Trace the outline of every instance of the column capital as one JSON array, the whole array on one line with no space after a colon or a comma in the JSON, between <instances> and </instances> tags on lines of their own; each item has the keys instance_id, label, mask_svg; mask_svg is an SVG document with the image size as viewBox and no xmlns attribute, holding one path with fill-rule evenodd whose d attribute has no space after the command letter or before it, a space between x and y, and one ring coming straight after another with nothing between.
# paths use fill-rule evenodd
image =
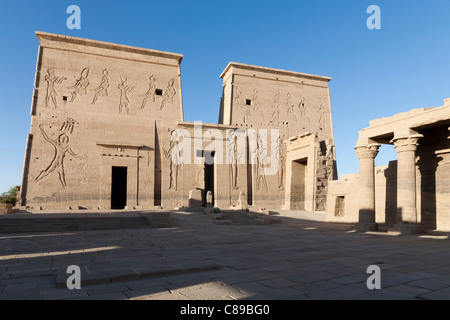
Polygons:
<instances>
[{"instance_id":1,"label":"column capital","mask_svg":"<svg viewBox=\"0 0 450 320\"><path fill-rule=\"evenodd\" d=\"M411 151L416 151L418 145L418 141L424 136L421 134L414 134L407 137L395 138L391 140L391 143L393 143L398 154L400 152Z\"/></svg>"},{"instance_id":2,"label":"column capital","mask_svg":"<svg viewBox=\"0 0 450 320\"><path fill-rule=\"evenodd\" d=\"M366 145L360 146L356 146L355 148L358 159L374 159L377 155L379 151L380 144L373 143L373 144Z\"/></svg>"}]
</instances>

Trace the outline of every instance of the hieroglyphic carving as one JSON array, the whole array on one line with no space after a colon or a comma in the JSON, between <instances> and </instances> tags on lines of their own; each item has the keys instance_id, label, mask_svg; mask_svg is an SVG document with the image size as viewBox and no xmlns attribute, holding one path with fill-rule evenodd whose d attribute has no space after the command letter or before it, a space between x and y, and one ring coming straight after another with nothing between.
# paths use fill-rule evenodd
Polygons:
<instances>
[{"instance_id":1,"label":"hieroglyphic carving","mask_svg":"<svg viewBox=\"0 0 450 320\"><path fill-rule=\"evenodd\" d=\"M234 132L230 134L230 141L229 139L230 147L229 145L230 158L232 161L230 165L231 175L231 183L234 190L235 190L239 189L238 180L238 164L241 163L241 158L244 152L244 150L243 149L239 150L238 143L238 135Z\"/></svg>"},{"instance_id":2,"label":"hieroglyphic carving","mask_svg":"<svg viewBox=\"0 0 450 320\"><path fill-rule=\"evenodd\" d=\"M123 80L121 77L121 82L118 86L119 89L121 93L120 97L119 108L119 113L122 113L123 108L125 108L127 114L129 114L129 110L128 105L129 107L130 101L127 95L128 92L131 92L135 89L127 84L127 79Z\"/></svg>"},{"instance_id":3,"label":"hieroglyphic carving","mask_svg":"<svg viewBox=\"0 0 450 320\"><path fill-rule=\"evenodd\" d=\"M319 127L319 129L324 129L325 127L325 110L324 105L322 101L320 101L319 110L318 109L319 117L318 121Z\"/></svg>"},{"instance_id":4,"label":"hieroglyphic carving","mask_svg":"<svg viewBox=\"0 0 450 320\"><path fill-rule=\"evenodd\" d=\"M282 192L284 189L284 183L285 165L285 157L283 152L281 150L280 157L280 163L278 179L279 183L279 188Z\"/></svg>"},{"instance_id":5,"label":"hieroglyphic carving","mask_svg":"<svg viewBox=\"0 0 450 320\"><path fill-rule=\"evenodd\" d=\"M253 110L256 111L259 107L259 105L258 92L256 88L253 91L252 98L252 102Z\"/></svg>"},{"instance_id":6,"label":"hieroglyphic carving","mask_svg":"<svg viewBox=\"0 0 450 320\"><path fill-rule=\"evenodd\" d=\"M180 151L178 147L179 139L179 134L177 130L173 130L171 134L171 138L169 150L166 150L163 146L163 151L166 158L170 159L170 164L169 189L173 189L177 192L178 184L178 177L181 170L181 158Z\"/></svg>"},{"instance_id":7,"label":"hieroglyphic carving","mask_svg":"<svg viewBox=\"0 0 450 320\"><path fill-rule=\"evenodd\" d=\"M54 156L50 164L46 169L42 170L38 176L33 181L38 182L50 174L55 170L57 170L60 181L64 189L66 186L66 182L64 168L64 159L67 153L68 153L74 157L83 160L83 158L77 155L72 149L69 144L70 140L69 135L72 134L74 128L75 122L73 119L69 118L63 124L59 130L58 137L56 140L49 137L44 129L43 125L38 125L45 140L54 146L55 150Z\"/></svg>"},{"instance_id":8,"label":"hieroglyphic carving","mask_svg":"<svg viewBox=\"0 0 450 320\"><path fill-rule=\"evenodd\" d=\"M95 94L93 100L91 104L95 104L99 96L102 97L106 97L108 96L108 92L107 89L108 89L110 84L109 83L108 70L104 68L103 73L102 81L100 84L95 90L94 88Z\"/></svg>"},{"instance_id":9,"label":"hieroglyphic carving","mask_svg":"<svg viewBox=\"0 0 450 320\"><path fill-rule=\"evenodd\" d=\"M142 95L144 98L141 105L140 109L142 109L144 108L147 101L155 102L156 98L155 96L156 92L156 87L155 80L156 80L154 76L152 74L149 78L150 82L149 83L149 87L146 93Z\"/></svg>"},{"instance_id":10,"label":"hieroglyphic carving","mask_svg":"<svg viewBox=\"0 0 450 320\"><path fill-rule=\"evenodd\" d=\"M237 86L235 86L234 103L236 106L237 107L242 107L244 104L244 99L242 98L242 94L240 90Z\"/></svg>"},{"instance_id":11,"label":"hieroglyphic carving","mask_svg":"<svg viewBox=\"0 0 450 320\"><path fill-rule=\"evenodd\" d=\"M273 110L271 116L273 122L278 123L280 122L280 108L279 110L280 104L280 93L276 93L272 102L272 108Z\"/></svg>"},{"instance_id":12,"label":"hieroglyphic carving","mask_svg":"<svg viewBox=\"0 0 450 320\"><path fill-rule=\"evenodd\" d=\"M260 117L261 115L261 120L264 121L264 111L263 109L259 109L260 104L259 103L258 92L256 88L253 91L251 102L251 103L253 107L253 111L259 111Z\"/></svg>"},{"instance_id":13,"label":"hieroglyphic carving","mask_svg":"<svg viewBox=\"0 0 450 320\"><path fill-rule=\"evenodd\" d=\"M57 108L57 99L56 101L57 93L55 88L55 84L61 84L61 82L67 79L63 77L56 77L55 75L55 71L52 69L48 69L47 72L48 73L45 77L44 80L48 82L47 93L45 103L45 107L48 107L48 103L51 98L55 108Z\"/></svg>"},{"instance_id":14,"label":"hieroglyphic carving","mask_svg":"<svg viewBox=\"0 0 450 320\"><path fill-rule=\"evenodd\" d=\"M277 140L277 144L276 149L277 151L275 161L279 162L278 163L278 173L277 171L278 177L278 186L280 191L284 190L284 179L285 163L284 158L282 141L280 137Z\"/></svg>"},{"instance_id":15,"label":"hieroglyphic carving","mask_svg":"<svg viewBox=\"0 0 450 320\"><path fill-rule=\"evenodd\" d=\"M68 102L73 102L77 96L78 95L82 96L86 94L87 92L87 88L90 84L88 78L89 72L89 68L84 68L81 72L80 77L76 80L74 85L67 88L70 89L74 89L71 93L71 100Z\"/></svg>"},{"instance_id":16,"label":"hieroglyphic carving","mask_svg":"<svg viewBox=\"0 0 450 320\"><path fill-rule=\"evenodd\" d=\"M88 161L84 161L79 164L79 172L82 172L83 174L82 180L79 182L82 184L90 184L91 175L89 173Z\"/></svg>"},{"instance_id":17,"label":"hieroglyphic carving","mask_svg":"<svg viewBox=\"0 0 450 320\"><path fill-rule=\"evenodd\" d=\"M236 86L235 85L234 102L234 106L235 104L238 111L241 108L245 108L243 113L242 116L242 123L247 123L247 121L249 116L249 112L247 109L249 108L246 108L244 98L243 98L241 90Z\"/></svg>"},{"instance_id":18,"label":"hieroglyphic carving","mask_svg":"<svg viewBox=\"0 0 450 320\"><path fill-rule=\"evenodd\" d=\"M196 165L196 175L195 186L199 186L201 185L201 181L203 176L202 174L204 171L204 166L202 165Z\"/></svg>"},{"instance_id":19,"label":"hieroglyphic carving","mask_svg":"<svg viewBox=\"0 0 450 320\"><path fill-rule=\"evenodd\" d=\"M268 190L267 182L265 176L265 171L264 164L267 163L267 152L265 144L264 146L264 141L260 135L259 134L257 139L256 168L257 172L256 175L257 179L256 184L257 190L259 190L261 181L262 181L265 187L266 191Z\"/></svg>"},{"instance_id":20,"label":"hieroglyphic carving","mask_svg":"<svg viewBox=\"0 0 450 320\"><path fill-rule=\"evenodd\" d=\"M168 102L169 103L173 103L173 98L176 94L176 91L174 87L174 83L175 79L173 77L168 83L168 85L163 95L163 98L161 104L160 110L162 110Z\"/></svg>"},{"instance_id":21,"label":"hieroglyphic carving","mask_svg":"<svg viewBox=\"0 0 450 320\"><path fill-rule=\"evenodd\" d=\"M305 98L303 96L299 104L300 118L302 119L306 119L308 123L308 124L312 124L311 123L309 115L309 112L305 102Z\"/></svg>"},{"instance_id":22,"label":"hieroglyphic carving","mask_svg":"<svg viewBox=\"0 0 450 320\"><path fill-rule=\"evenodd\" d=\"M250 106L246 105L244 106L243 123L245 124L249 123L250 118L251 114Z\"/></svg>"},{"instance_id":23,"label":"hieroglyphic carving","mask_svg":"<svg viewBox=\"0 0 450 320\"><path fill-rule=\"evenodd\" d=\"M295 107L293 103L291 101L291 94L289 93L287 93L286 98L286 106L288 119L292 119L294 123L297 123L297 119L298 120L295 113Z\"/></svg>"}]
</instances>

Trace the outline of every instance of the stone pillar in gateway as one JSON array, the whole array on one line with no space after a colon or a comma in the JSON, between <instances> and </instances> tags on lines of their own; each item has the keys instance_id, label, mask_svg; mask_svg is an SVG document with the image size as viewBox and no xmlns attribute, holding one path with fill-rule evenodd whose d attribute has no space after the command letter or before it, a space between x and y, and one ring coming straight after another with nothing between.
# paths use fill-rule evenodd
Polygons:
<instances>
[{"instance_id":1,"label":"stone pillar in gateway","mask_svg":"<svg viewBox=\"0 0 450 320\"><path fill-rule=\"evenodd\" d=\"M408 137L394 138L393 140L398 157L397 188L397 218L399 223L404 225L407 224L412 224L413 226L419 222L417 213L416 202L416 152L418 144L418 140L424 136L420 134L415 134Z\"/></svg>"},{"instance_id":2,"label":"stone pillar in gateway","mask_svg":"<svg viewBox=\"0 0 450 320\"><path fill-rule=\"evenodd\" d=\"M374 163L374 159L377 155L380 144L370 144L366 146L359 146L355 147L357 156L360 162L359 183L360 188L359 190L360 196L359 219L357 226L357 230L362 231L376 231L378 228L375 219L375 186Z\"/></svg>"}]
</instances>

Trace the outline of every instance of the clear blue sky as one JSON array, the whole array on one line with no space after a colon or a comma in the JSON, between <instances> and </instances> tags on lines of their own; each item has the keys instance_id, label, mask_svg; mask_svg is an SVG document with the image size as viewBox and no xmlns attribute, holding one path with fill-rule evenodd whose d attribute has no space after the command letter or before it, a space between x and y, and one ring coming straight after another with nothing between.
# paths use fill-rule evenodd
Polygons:
<instances>
[{"instance_id":1,"label":"clear blue sky","mask_svg":"<svg viewBox=\"0 0 450 320\"><path fill-rule=\"evenodd\" d=\"M399 0L350 0L282 1L215 0L193 1L186 0L168 1L74 1L56 0L46 1L0 0L0 137L2 143L0 157L0 192L20 184L26 139L30 124L30 106L35 72L38 43L34 31L41 31L179 53L185 55L181 66L185 120L217 123L222 82L219 76L228 63L232 61L332 77L330 92L339 175L358 171L358 162L354 150L359 130L368 126L370 120L389 116L415 108L441 106L445 98L450 97L450 24L448 20L450 0L413 1ZM81 30L70 30L66 27L67 7L76 3L81 9ZM367 7L373 4L381 8L381 30L370 30L366 27ZM384 145L376 160L379 165L396 158L395 150Z\"/></svg>"}]
</instances>

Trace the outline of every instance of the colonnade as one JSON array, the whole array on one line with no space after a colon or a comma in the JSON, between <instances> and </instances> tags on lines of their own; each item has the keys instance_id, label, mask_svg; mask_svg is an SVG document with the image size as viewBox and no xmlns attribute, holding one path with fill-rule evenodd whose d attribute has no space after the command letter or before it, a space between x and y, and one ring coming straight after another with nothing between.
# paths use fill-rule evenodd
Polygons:
<instances>
[{"instance_id":1,"label":"colonnade","mask_svg":"<svg viewBox=\"0 0 450 320\"><path fill-rule=\"evenodd\" d=\"M394 145L397 152L397 217L398 226L403 228L407 227L416 228L418 221L418 217L416 205L416 152L419 139L424 136L420 134L412 134L405 137L395 137L391 141ZM357 156L360 162L359 181L359 221L356 227L358 231L376 231L378 227L375 220L375 164L374 160L379 151L380 144L376 143L371 143L355 147Z\"/></svg>"}]
</instances>

